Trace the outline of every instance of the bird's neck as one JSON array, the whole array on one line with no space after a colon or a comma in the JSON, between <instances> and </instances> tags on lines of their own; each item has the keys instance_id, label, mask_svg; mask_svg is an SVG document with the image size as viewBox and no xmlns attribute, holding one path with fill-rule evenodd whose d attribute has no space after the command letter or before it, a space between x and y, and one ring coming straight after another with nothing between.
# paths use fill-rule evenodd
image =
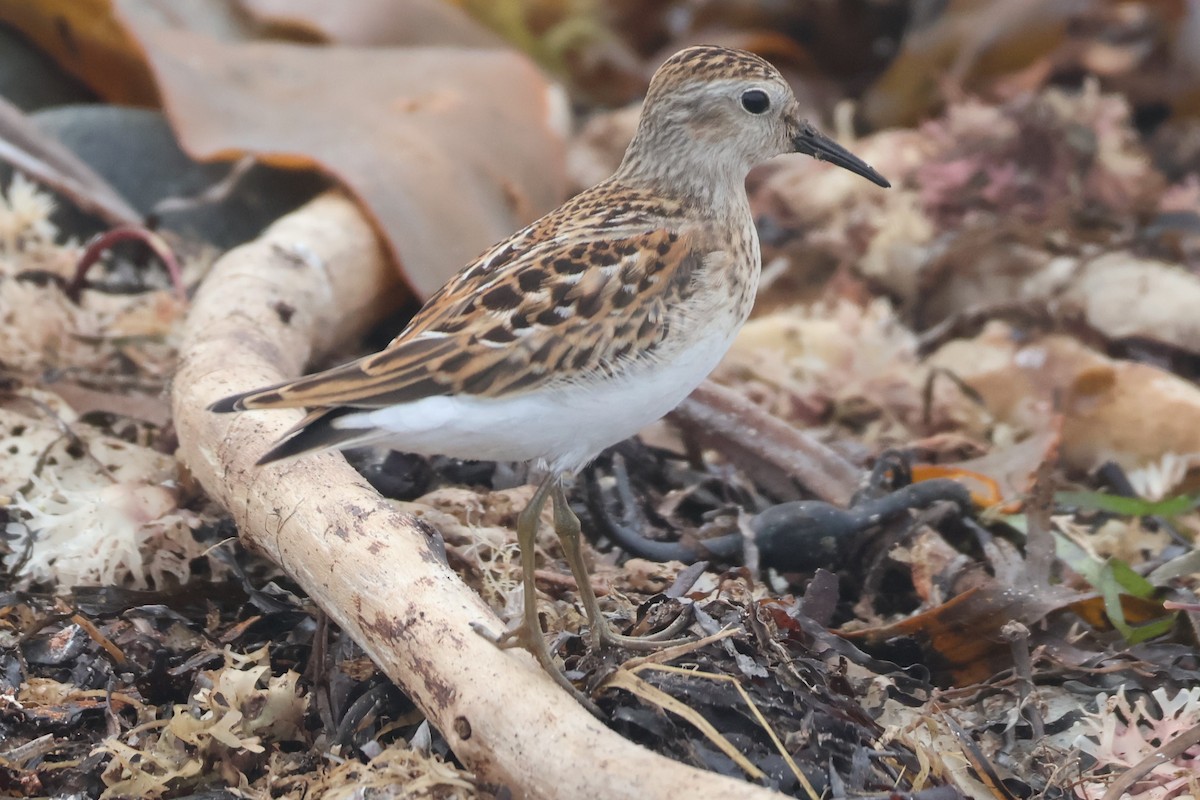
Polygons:
<instances>
[{"instance_id":1,"label":"bird's neck","mask_svg":"<svg viewBox=\"0 0 1200 800\"><path fill-rule=\"evenodd\" d=\"M698 147L696 142L683 140L676 142L657 140L649 142L644 131L639 131L613 178L622 184L641 188L678 201L702 214L710 214L718 218L749 214L745 183L749 165L713 157L718 149Z\"/></svg>"}]
</instances>

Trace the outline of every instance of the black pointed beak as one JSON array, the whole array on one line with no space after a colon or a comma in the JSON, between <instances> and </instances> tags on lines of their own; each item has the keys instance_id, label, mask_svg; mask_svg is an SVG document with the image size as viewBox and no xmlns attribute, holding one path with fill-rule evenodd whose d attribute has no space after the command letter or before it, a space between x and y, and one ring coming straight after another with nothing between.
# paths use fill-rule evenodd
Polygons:
<instances>
[{"instance_id":1,"label":"black pointed beak","mask_svg":"<svg viewBox=\"0 0 1200 800\"><path fill-rule=\"evenodd\" d=\"M853 172L884 188L890 188L890 182L865 162L819 131L806 121L801 123L800 132L793 140L796 152L809 155L820 161L825 161Z\"/></svg>"}]
</instances>

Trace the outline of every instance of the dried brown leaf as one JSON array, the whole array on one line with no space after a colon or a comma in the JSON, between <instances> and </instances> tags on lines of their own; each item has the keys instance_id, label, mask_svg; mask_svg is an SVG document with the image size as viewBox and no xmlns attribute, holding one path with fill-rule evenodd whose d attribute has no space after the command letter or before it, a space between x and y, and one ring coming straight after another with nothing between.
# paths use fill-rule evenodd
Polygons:
<instances>
[{"instance_id":1,"label":"dried brown leaf","mask_svg":"<svg viewBox=\"0 0 1200 800\"><path fill-rule=\"evenodd\" d=\"M112 102L136 105L158 105L158 94L154 80L134 40L112 14L112 0L47 0L36 2L21 0L0 0L0 21L15 28L53 58L60 67Z\"/></svg>"},{"instance_id":2,"label":"dried brown leaf","mask_svg":"<svg viewBox=\"0 0 1200 800\"><path fill-rule=\"evenodd\" d=\"M1110 359L1065 336L1049 336L1022 346L1004 325L993 323L978 338L948 343L930 358L930 362L959 376L981 396L990 412L1007 424L1024 431L1044 430L1055 411L1063 415L1061 454L1065 467L1088 473L1110 459L1129 471L1153 467L1170 454L1186 455L1200 452L1200 390L1193 384L1153 365Z\"/></svg>"},{"instance_id":3,"label":"dried brown leaf","mask_svg":"<svg viewBox=\"0 0 1200 800\"><path fill-rule=\"evenodd\" d=\"M271 28L330 43L367 46L421 46L448 45L489 48L502 47L504 43L498 36L480 25L453 4L438 0L360 0L350 3L329 3L322 0L239 0L239 6L261 24Z\"/></svg>"},{"instance_id":4,"label":"dried brown leaf","mask_svg":"<svg viewBox=\"0 0 1200 800\"><path fill-rule=\"evenodd\" d=\"M883 645L899 637L913 637L926 652L924 663L935 672L949 673L958 686L990 679L1008 658L1010 647L1000 634L1001 627L1013 619L1030 625L1078 598L1077 594L1063 590L1025 589L992 583L968 590L933 608L894 623L843 634L850 640L869 647Z\"/></svg>"},{"instance_id":5,"label":"dried brown leaf","mask_svg":"<svg viewBox=\"0 0 1200 800\"><path fill-rule=\"evenodd\" d=\"M913 125L932 110L947 96L964 90L976 90L987 81L1023 68L1062 45L1070 19L1093 4L1089 1L1046 3L1035 0L1016 0L998 3L987 0L954 0L917 20L906 34L899 54L865 97L862 112L873 128Z\"/></svg>"},{"instance_id":6,"label":"dried brown leaf","mask_svg":"<svg viewBox=\"0 0 1200 800\"><path fill-rule=\"evenodd\" d=\"M181 28L168 27L146 8L150 0L118 2L119 16L143 48L163 95L165 109L187 152L201 160L236 157L248 152L278 166L315 166L341 180L367 209L417 294L428 295L483 248L559 202L564 186L561 139L551 123L555 93L528 60L512 52L438 48L386 49L316 48L269 42L225 42Z\"/></svg>"}]
</instances>

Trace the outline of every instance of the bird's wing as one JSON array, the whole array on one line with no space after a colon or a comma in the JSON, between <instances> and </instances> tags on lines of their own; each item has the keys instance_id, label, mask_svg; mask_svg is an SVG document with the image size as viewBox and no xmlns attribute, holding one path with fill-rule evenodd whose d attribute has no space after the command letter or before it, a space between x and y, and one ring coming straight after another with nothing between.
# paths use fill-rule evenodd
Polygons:
<instances>
[{"instance_id":1,"label":"bird's wing","mask_svg":"<svg viewBox=\"0 0 1200 800\"><path fill-rule=\"evenodd\" d=\"M616 374L635 359L650 357L668 334L669 310L685 302L695 289L697 272L704 268L708 252L702 231L663 224L631 231L629 226L603 227L590 231L569 230L550 237L530 227L484 254L430 299L406 329L383 351L333 369L219 401L213 411L292 407L333 407L378 408L440 395L511 396L549 385L585 381L605 373Z\"/></svg>"}]
</instances>

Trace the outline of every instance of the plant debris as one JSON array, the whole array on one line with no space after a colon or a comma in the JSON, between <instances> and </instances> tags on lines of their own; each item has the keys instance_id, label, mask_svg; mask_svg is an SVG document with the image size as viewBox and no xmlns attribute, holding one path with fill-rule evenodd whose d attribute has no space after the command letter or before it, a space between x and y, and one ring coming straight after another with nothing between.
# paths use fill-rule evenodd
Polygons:
<instances>
[{"instance_id":1,"label":"plant debris","mask_svg":"<svg viewBox=\"0 0 1200 800\"><path fill-rule=\"evenodd\" d=\"M366 2L335 11L315 4L199 3L169 14L152 1L120 2L0 6L0 19L108 102L161 106L179 141L197 156L323 172L353 195L421 297L486 244L578 188L608 175L633 133L637 98L662 55L699 40L752 48L777 62L810 112L894 182L885 193L809 159L783 159L755 170L748 185L762 241L763 277L756 313L713 378L667 419L605 453L578 478L570 499L592 541L594 591L623 632L686 631L689 643L647 655L589 649L575 584L546 517L536 552L545 635L616 733L675 761L796 797L1179 799L1200 795L1200 494L1197 303L1200 299L1200 3L808 2ZM169 395L192 298L218 255L209 243L145 217L76 157L38 141L29 119L7 106L0 182L0 795L22 797L504 797L525 792L471 771L488 732L437 725L420 692L391 682L371 641L344 632L294 562L266 560L179 458ZM451 568L508 624L521 618L515 519L531 490L517 467L363 450L348 459L425 537L423 556ZM556 87L504 42L515 43L570 92L577 133L567 141ZM313 312L293 301L270 312L288 330ZM329 341L309 346L329 360L373 345ZM108 244L127 236L152 240L160 260ZM302 248L278 255L294 270L328 266ZM330 329L365 329L371 310L348 309ZM424 676L449 698L456 688L441 675ZM191 190L161 208L207 201ZM55 210L98 216L76 223Z\"/></svg>"}]
</instances>

